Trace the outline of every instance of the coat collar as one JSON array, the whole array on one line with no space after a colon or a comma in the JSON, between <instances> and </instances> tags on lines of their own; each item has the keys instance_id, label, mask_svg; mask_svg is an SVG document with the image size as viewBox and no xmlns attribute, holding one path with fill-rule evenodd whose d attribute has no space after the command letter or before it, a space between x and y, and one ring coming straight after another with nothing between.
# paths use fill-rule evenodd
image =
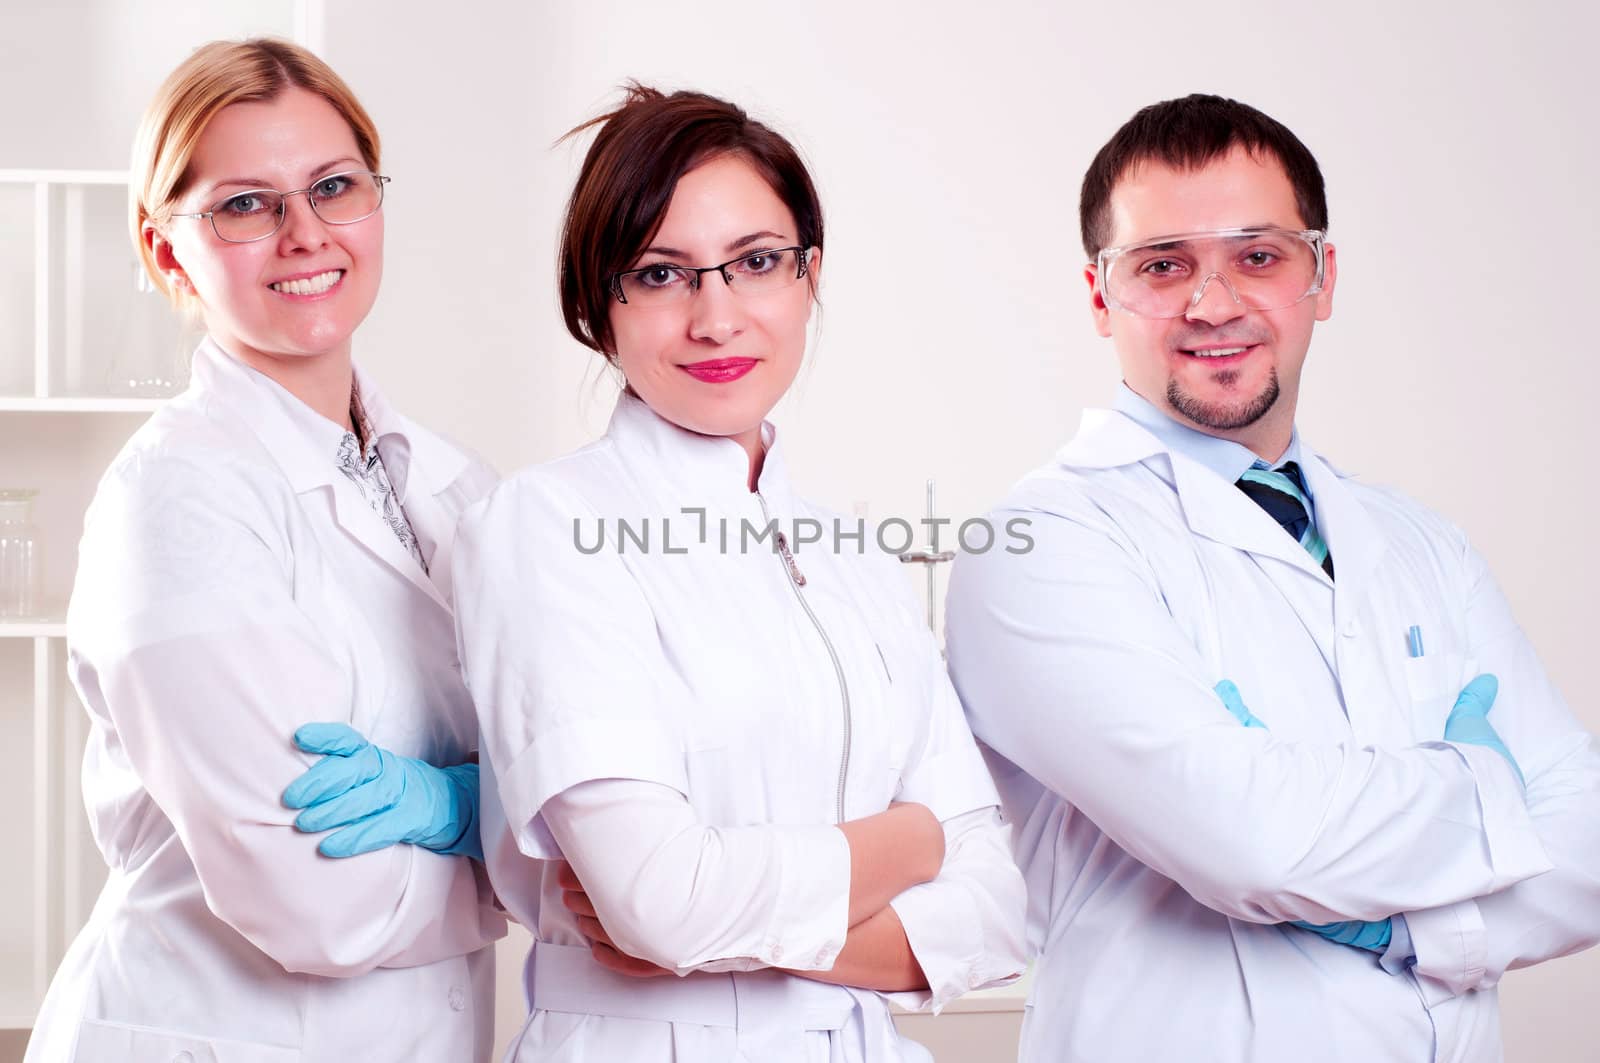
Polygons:
<instances>
[{"instance_id":1,"label":"coat collar","mask_svg":"<svg viewBox=\"0 0 1600 1063\"><path fill-rule=\"evenodd\" d=\"M283 472L297 496L321 490L328 495L340 528L447 610L449 605L439 586L419 566L337 466L336 455L343 428L316 413L276 382L236 360L208 336L195 353L192 389L204 395L212 409L225 420L246 426ZM360 368L355 369L355 381L393 487L434 569L442 559L438 547L452 537L455 517L438 504L436 495L450 486L463 471L469 459L460 451L394 411Z\"/></svg>"},{"instance_id":2,"label":"coat collar","mask_svg":"<svg viewBox=\"0 0 1600 1063\"><path fill-rule=\"evenodd\" d=\"M1086 410L1077 435L1058 453L1058 461L1069 469L1104 470L1142 463L1176 491L1186 525L1197 535L1255 554L1280 560L1312 578L1326 582L1327 577L1296 542L1286 535L1277 523L1233 484L1199 462L1172 448L1125 413L1103 410ZM1348 485L1348 477L1302 441L1300 445L1301 468L1316 504L1316 522L1332 553L1335 567L1335 610L1340 622L1359 600L1383 554L1384 545L1377 526Z\"/></svg>"},{"instance_id":3,"label":"coat collar","mask_svg":"<svg viewBox=\"0 0 1600 1063\"><path fill-rule=\"evenodd\" d=\"M1182 453L1197 461L1230 483L1236 483L1245 472L1258 463L1274 468L1291 461L1303 466L1305 460L1297 427L1292 427L1289 445L1279 457L1270 461L1242 444L1205 433L1175 420L1124 383L1118 389L1113 408L1136 422L1156 436L1171 453Z\"/></svg>"},{"instance_id":4,"label":"coat collar","mask_svg":"<svg viewBox=\"0 0 1600 1063\"><path fill-rule=\"evenodd\" d=\"M625 390L620 396L605 435L649 493L662 497L669 507L707 505L736 512L750 509L757 501L748 486L748 455L736 441L725 437L709 436L689 431L665 419L634 394ZM766 452L756 487L771 517L793 515L795 502L783 451L775 426L764 420L761 430Z\"/></svg>"}]
</instances>

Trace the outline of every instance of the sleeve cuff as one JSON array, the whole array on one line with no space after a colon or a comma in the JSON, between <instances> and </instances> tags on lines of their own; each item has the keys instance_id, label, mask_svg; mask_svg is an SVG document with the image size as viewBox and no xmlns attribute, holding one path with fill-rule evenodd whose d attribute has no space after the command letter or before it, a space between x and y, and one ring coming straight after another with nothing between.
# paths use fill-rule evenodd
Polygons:
<instances>
[{"instance_id":1,"label":"sleeve cuff","mask_svg":"<svg viewBox=\"0 0 1600 1063\"><path fill-rule=\"evenodd\" d=\"M1406 919L1403 914L1396 914L1390 918L1391 935L1389 944L1379 959L1380 966L1390 975L1399 975L1405 973L1415 962L1415 953Z\"/></svg>"},{"instance_id":2,"label":"sleeve cuff","mask_svg":"<svg viewBox=\"0 0 1600 1063\"><path fill-rule=\"evenodd\" d=\"M1415 961L1413 969L1425 1002L1430 1008L1447 999L1480 987L1486 974L1487 952L1487 934L1479 906L1473 899L1405 914L1404 919Z\"/></svg>"},{"instance_id":3,"label":"sleeve cuff","mask_svg":"<svg viewBox=\"0 0 1600 1063\"><path fill-rule=\"evenodd\" d=\"M764 964L800 970L829 970L844 946L849 927L850 851L846 836L834 826L772 828L779 851L780 886L777 904L756 956Z\"/></svg>"},{"instance_id":4,"label":"sleeve cuff","mask_svg":"<svg viewBox=\"0 0 1600 1063\"><path fill-rule=\"evenodd\" d=\"M972 812L961 822L947 825L947 863L939 878L904 891L891 901L911 950L928 981L928 991L887 994L892 1003L911 1011L939 1012L953 1000L969 992L1008 984L1020 977L1027 964L1022 923L1026 891L1020 874L1010 862L1007 842L996 810ZM949 851L961 850L952 863Z\"/></svg>"},{"instance_id":5,"label":"sleeve cuff","mask_svg":"<svg viewBox=\"0 0 1600 1063\"><path fill-rule=\"evenodd\" d=\"M687 795L687 777L679 734L656 719L643 718L623 719L608 717L603 720L581 720L553 730L539 732L498 779L498 794L520 851L535 859L558 859L562 856L539 813L546 800L580 783L598 779L627 779L661 784Z\"/></svg>"},{"instance_id":6,"label":"sleeve cuff","mask_svg":"<svg viewBox=\"0 0 1600 1063\"><path fill-rule=\"evenodd\" d=\"M1482 827L1494 877L1486 893L1493 893L1554 868L1539 840L1527 808L1522 784L1510 766L1500 754L1488 748L1460 743L1440 743L1461 757L1472 771L1478 792Z\"/></svg>"},{"instance_id":7,"label":"sleeve cuff","mask_svg":"<svg viewBox=\"0 0 1600 1063\"><path fill-rule=\"evenodd\" d=\"M979 931L981 920L970 898L960 891L932 882L915 886L901 893L890 904L899 918L911 948L929 983L928 991L896 994L894 1002L907 1010L937 1013L951 1001L972 990L982 988L987 982L980 970L983 947Z\"/></svg>"}]
</instances>

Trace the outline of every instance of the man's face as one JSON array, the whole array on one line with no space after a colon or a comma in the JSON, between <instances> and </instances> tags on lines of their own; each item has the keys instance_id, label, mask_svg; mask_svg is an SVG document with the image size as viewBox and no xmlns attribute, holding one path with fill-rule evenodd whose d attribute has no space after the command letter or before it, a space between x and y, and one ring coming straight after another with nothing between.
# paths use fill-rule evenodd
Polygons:
<instances>
[{"instance_id":1,"label":"man's face","mask_svg":"<svg viewBox=\"0 0 1600 1063\"><path fill-rule=\"evenodd\" d=\"M1266 457L1275 458L1288 444L1304 361L1315 322L1330 317L1336 272L1334 249L1328 246L1322 291L1283 309L1257 311L1238 302L1220 276L1210 279L1199 302L1178 318L1144 318L1106 304L1094 263L1086 269L1097 332L1113 340L1127 385L1173 418L1213 435L1238 441ZM1291 182L1280 163L1269 154L1258 158L1240 146L1197 171L1177 170L1155 161L1139 164L1120 179L1111 194L1110 246L1137 244L1170 235L1252 227L1304 228ZM1217 266L1202 264L1197 270L1196 284Z\"/></svg>"}]
</instances>

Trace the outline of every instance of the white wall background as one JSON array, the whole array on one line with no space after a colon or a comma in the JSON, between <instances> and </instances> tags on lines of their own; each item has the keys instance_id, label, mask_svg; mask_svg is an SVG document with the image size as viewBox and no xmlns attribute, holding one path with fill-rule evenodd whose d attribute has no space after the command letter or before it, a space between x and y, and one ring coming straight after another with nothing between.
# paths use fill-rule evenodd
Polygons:
<instances>
[{"instance_id":1,"label":"white wall background","mask_svg":"<svg viewBox=\"0 0 1600 1063\"><path fill-rule=\"evenodd\" d=\"M866 502L873 518L920 515L923 479L936 476L948 515L977 515L1070 435L1082 407L1105 402L1117 379L1112 349L1090 329L1079 266L1077 186L1093 152L1137 106L1197 90L1238 96L1288 123L1316 153L1326 173L1341 270L1336 312L1314 341L1300 426L1315 445L1372 480L1396 484L1456 518L1486 554L1575 712L1600 732L1600 678L1588 670L1590 603L1600 586L1587 532L1598 514L1587 478L1595 371L1593 250L1600 238L1592 176L1600 167L1590 49L1600 25L1591 7L1556 2L1299 5L1151 0L1135 5L1030 1L808 4L464 1L444 6L325 0L323 49L379 120L390 187L386 288L358 350L401 406L510 469L576 447L603 428L611 393L596 358L567 338L556 304L553 264L559 216L583 147L550 147L564 130L607 106L624 78L727 94L793 137L813 164L829 219L824 324L800 388L779 415L801 485L841 510ZM0 166L123 166L135 117L165 71L227 13L216 5L75 0L50 7L0 0ZM1578 1063L1600 1057L1600 950L1509 976L1503 989L1507 1054L1511 1062ZM0 478L29 454L0 453ZM108 101L101 82L140 88Z\"/></svg>"}]
</instances>

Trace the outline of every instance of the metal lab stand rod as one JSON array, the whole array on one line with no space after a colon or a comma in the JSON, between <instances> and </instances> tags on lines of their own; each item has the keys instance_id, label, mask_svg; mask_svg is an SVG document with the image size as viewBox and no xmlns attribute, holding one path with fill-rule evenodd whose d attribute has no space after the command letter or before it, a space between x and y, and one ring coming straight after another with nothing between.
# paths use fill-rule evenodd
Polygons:
<instances>
[{"instance_id":1,"label":"metal lab stand rod","mask_svg":"<svg viewBox=\"0 0 1600 1063\"><path fill-rule=\"evenodd\" d=\"M935 520L935 483L932 478L926 482L928 545L925 549L908 551L897 555L901 563L925 565L926 578L926 617L929 628L936 638L938 634L937 613L937 566L952 561L955 556L954 551L939 550L939 530Z\"/></svg>"}]
</instances>

